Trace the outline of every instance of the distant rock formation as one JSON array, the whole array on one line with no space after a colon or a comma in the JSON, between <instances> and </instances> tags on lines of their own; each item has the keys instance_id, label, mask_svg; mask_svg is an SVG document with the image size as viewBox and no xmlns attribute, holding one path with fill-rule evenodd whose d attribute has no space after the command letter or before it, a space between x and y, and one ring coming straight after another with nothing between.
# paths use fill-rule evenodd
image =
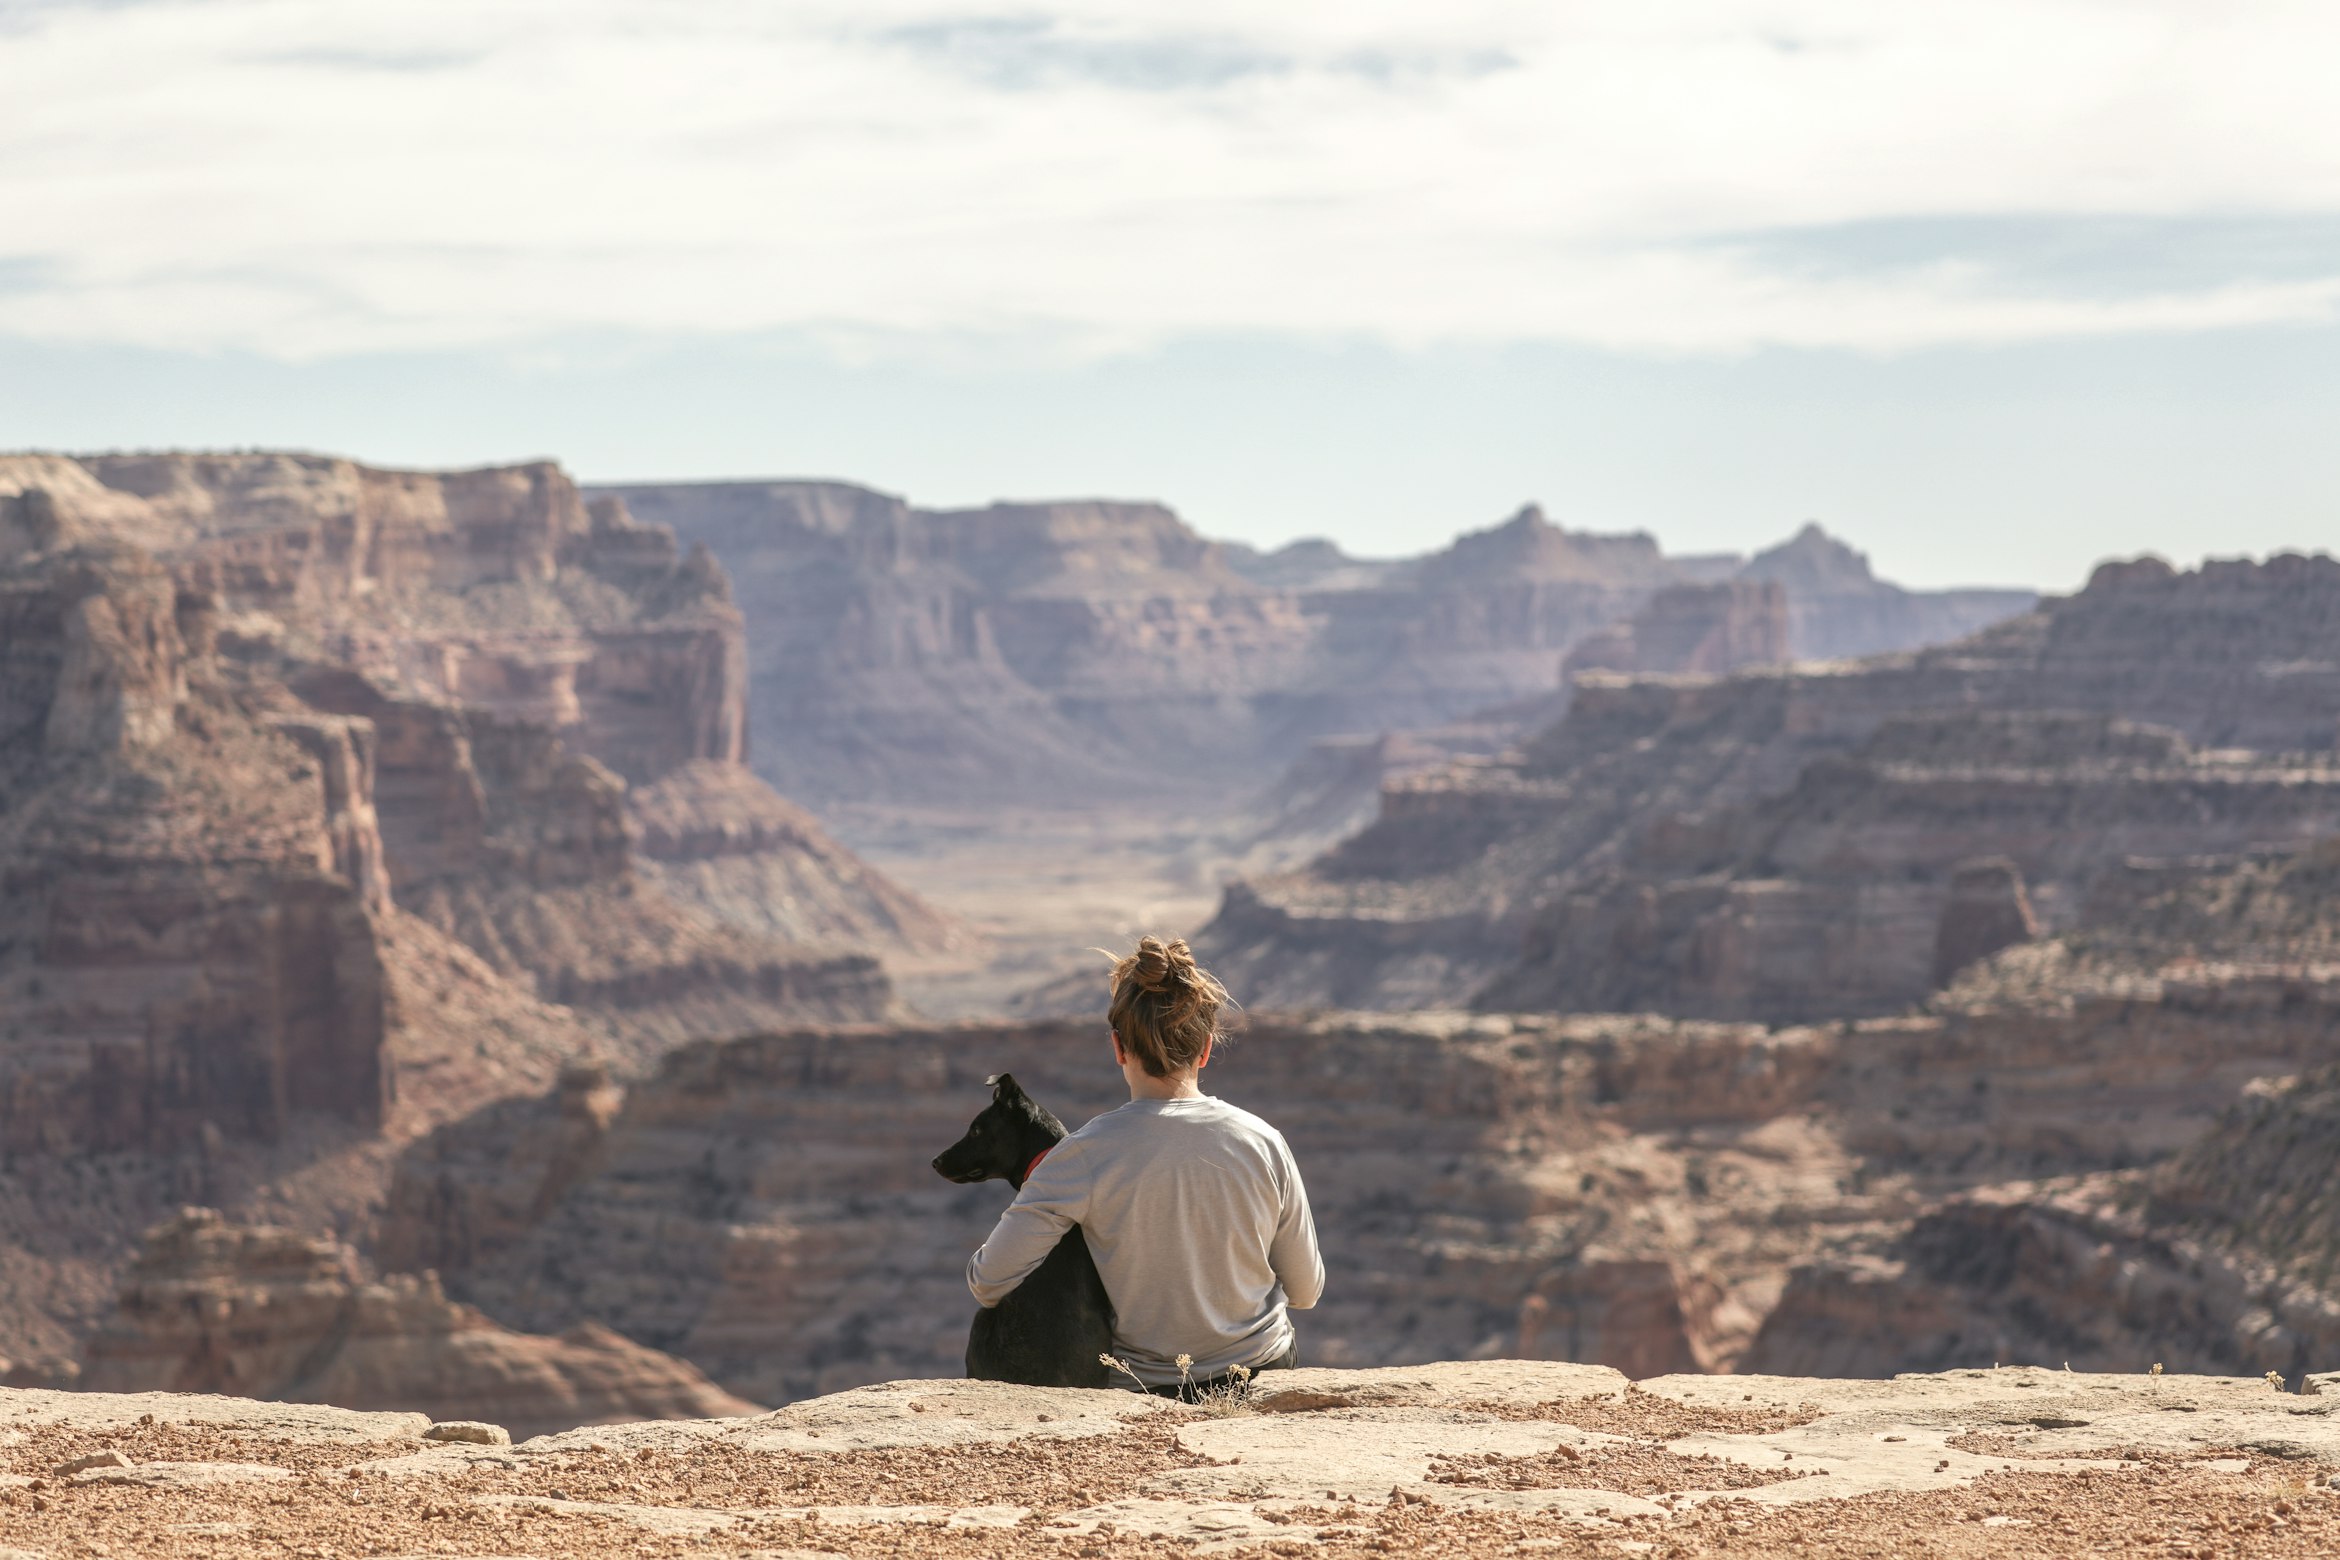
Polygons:
<instances>
[{"instance_id":1,"label":"distant rock formation","mask_svg":"<svg viewBox=\"0 0 2340 1560\"><path fill-rule=\"evenodd\" d=\"M948 918L838 845L806 811L782 797L742 765L699 759L634 788L628 798L638 871L674 898L703 909L729 925L812 946L940 949L965 936Z\"/></svg>"},{"instance_id":2,"label":"distant rock formation","mask_svg":"<svg viewBox=\"0 0 2340 1560\"><path fill-rule=\"evenodd\" d=\"M1788 595L1779 584L1739 579L1713 584L1672 586L1659 590L1627 620L1590 635L1563 662L1564 677L1592 670L1632 674L1675 673L1713 676L1752 666L1777 665L1790 660L1791 624Z\"/></svg>"},{"instance_id":3,"label":"distant rock formation","mask_svg":"<svg viewBox=\"0 0 2340 1560\"><path fill-rule=\"evenodd\" d=\"M1914 592L1876 578L1865 556L1810 522L1785 543L1755 555L1736 576L1743 581L1776 583L1782 587L1788 602L1790 653L1797 660L1851 659L1950 642L2031 609L2038 598L2031 592L1990 589Z\"/></svg>"},{"instance_id":4,"label":"distant rock formation","mask_svg":"<svg viewBox=\"0 0 2340 1560\"><path fill-rule=\"evenodd\" d=\"M1863 661L1693 679L1581 675L1566 716L1515 753L1394 781L1375 823L1305 868L1235 886L1201 943L1251 1002L1396 1006L1471 1002L1502 1009L1635 1010L1784 1021L1894 1012L1924 999L1981 945L1974 909L1954 906L1960 865L1995 856L2013 864L2038 927L2084 926L2095 886L2137 856L2174 857L2303 846L2340 829L2340 665L2329 649L2340 614L2340 562L2292 557L2178 573L2155 561L2101 569L2086 591L1949 647Z\"/></svg>"},{"instance_id":5,"label":"distant rock formation","mask_svg":"<svg viewBox=\"0 0 2340 1560\"><path fill-rule=\"evenodd\" d=\"M126 1275L113 1317L90 1339L77 1386L85 1391L211 1393L375 1411L420 1411L437 1420L477 1420L503 1426L517 1439L591 1424L746 1415L759 1409L718 1389L693 1367L587 1323L554 1338L513 1332L444 1297L433 1275L364 1280L348 1247L278 1228L232 1224L211 1209L191 1208L148 1233L145 1249Z\"/></svg>"},{"instance_id":6,"label":"distant rock formation","mask_svg":"<svg viewBox=\"0 0 2340 1560\"><path fill-rule=\"evenodd\" d=\"M597 490L712 550L731 570L748 621L755 729L788 736L757 750L761 773L806 799L945 809L1155 803L1166 797L1218 808L1273 779L1317 740L1432 728L1487 707L1559 694L1561 658L1593 633L1622 622L1669 586L1723 586L1717 597L1680 596L1672 617L1650 619L1642 663L1687 670L1786 658L1807 623L1831 626L1830 648L1864 634L1903 649L2027 607L2025 593L1980 593L1956 606L1875 582L1854 553L1815 605L1796 596L1813 569L1775 558L1764 575L1738 558L1668 559L1647 535L1594 535L1560 528L1533 506L1436 554L1401 560L1357 560L1318 540L1268 553L1202 539L1160 504L1073 502L935 512L839 482L646 484ZM1761 618L1773 583L1790 607L1787 644ZM1743 646L1729 636L1701 645L1728 618L1756 636ZM1744 566L1755 595L1731 595L1726 581Z\"/></svg>"}]
</instances>

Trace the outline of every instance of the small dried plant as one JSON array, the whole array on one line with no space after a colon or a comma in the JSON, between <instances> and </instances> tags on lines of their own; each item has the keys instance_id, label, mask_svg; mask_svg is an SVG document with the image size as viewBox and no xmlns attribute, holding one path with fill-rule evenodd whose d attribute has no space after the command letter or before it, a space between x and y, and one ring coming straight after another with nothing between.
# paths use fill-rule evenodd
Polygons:
<instances>
[{"instance_id":1,"label":"small dried plant","mask_svg":"<svg viewBox=\"0 0 2340 1560\"><path fill-rule=\"evenodd\" d=\"M1191 1354L1180 1353L1173 1362L1180 1372L1179 1399L1211 1417L1223 1417L1251 1412L1248 1400L1249 1386L1253 1373L1249 1367L1239 1365L1229 1368L1226 1380L1207 1386L1198 1385L1191 1376L1193 1361ZM1152 1390L1127 1362L1109 1353L1100 1353L1100 1363L1128 1378L1139 1391Z\"/></svg>"},{"instance_id":2,"label":"small dried plant","mask_svg":"<svg viewBox=\"0 0 2340 1560\"><path fill-rule=\"evenodd\" d=\"M1237 1365L1229 1368L1226 1381L1200 1391L1194 1397L1195 1405L1210 1417L1226 1417L1254 1413L1250 1400L1250 1385L1253 1373L1249 1367Z\"/></svg>"}]
</instances>

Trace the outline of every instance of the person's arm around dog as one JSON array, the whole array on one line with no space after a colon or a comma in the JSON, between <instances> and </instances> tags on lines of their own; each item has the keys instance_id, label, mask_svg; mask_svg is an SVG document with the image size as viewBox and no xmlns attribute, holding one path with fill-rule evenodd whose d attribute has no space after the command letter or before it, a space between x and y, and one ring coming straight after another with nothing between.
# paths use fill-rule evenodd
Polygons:
<instances>
[{"instance_id":1,"label":"person's arm around dog","mask_svg":"<svg viewBox=\"0 0 2340 1560\"><path fill-rule=\"evenodd\" d=\"M980 1306L994 1307L1047 1259L1070 1227L1084 1222L1089 1190L1087 1177L1076 1167L1081 1153L1070 1137L1049 1152L1029 1171L1023 1186L999 1220L991 1236L971 1257L967 1272L968 1287Z\"/></svg>"}]
</instances>

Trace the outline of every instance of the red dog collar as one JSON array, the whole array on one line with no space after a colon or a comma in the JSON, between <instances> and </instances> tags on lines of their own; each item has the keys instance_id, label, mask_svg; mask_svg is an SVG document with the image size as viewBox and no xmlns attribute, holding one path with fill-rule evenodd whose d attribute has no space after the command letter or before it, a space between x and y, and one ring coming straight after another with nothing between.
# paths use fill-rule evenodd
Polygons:
<instances>
[{"instance_id":1,"label":"red dog collar","mask_svg":"<svg viewBox=\"0 0 2340 1560\"><path fill-rule=\"evenodd\" d=\"M1028 1183L1030 1177L1041 1161L1046 1158L1051 1149L1043 1149L1040 1153L1035 1155L1027 1165L1023 1174L1023 1180Z\"/></svg>"}]
</instances>

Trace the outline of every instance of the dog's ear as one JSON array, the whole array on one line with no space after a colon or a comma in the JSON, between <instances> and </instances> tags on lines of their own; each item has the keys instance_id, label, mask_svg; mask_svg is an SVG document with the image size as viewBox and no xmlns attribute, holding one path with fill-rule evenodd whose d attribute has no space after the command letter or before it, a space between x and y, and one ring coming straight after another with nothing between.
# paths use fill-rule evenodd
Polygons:
<instances>
[{"instance_id":1,"label":"dog's ear","mask_svg":"<svg viewBox=\"0 0 2340 1560\"><path fill-rule=\"evenodd\" d=\"M992 1076L986 1080L995 1090L995 1102L1004 1102L1024 1097L1023 1092L1011 1074L1003 1072Z\"/></svg>"}]
</instances>

